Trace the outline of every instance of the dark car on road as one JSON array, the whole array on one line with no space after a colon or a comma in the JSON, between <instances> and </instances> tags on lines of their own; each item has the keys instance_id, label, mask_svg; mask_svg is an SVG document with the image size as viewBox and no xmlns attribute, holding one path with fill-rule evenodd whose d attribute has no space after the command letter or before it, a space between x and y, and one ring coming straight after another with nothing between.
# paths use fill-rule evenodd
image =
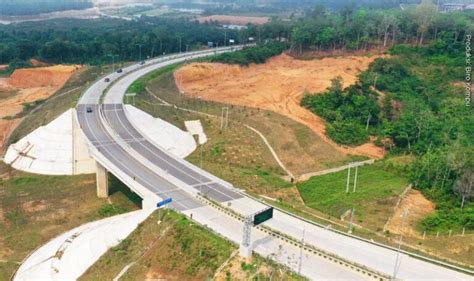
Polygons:
<instances>
[{"instance_id":1,"label":"dark car on road","mask_svg":"<svg viewBox=\"0 0 474 281\"><path fill-rule=\"evenodd\" d=\"M106 82L110 82L110 79L108 77L103 80Z\"/></svg>"},{"instance_id":2,"label":"dark car on road","mask_svg":"<svg viewBox=\"0 0 474 281\"><path fill-rule=\"evenodd\" d=\"M91 107L87 107L86 110L87 113L91 113L93 111Z\"/></svg>"},{"instance_id":3,"label":"dark car on road","mask_svg":"<svg viewBox=\"0 0 474 281\"><path fill-rule=\"evenodd\" d=\"M117 73L122 73L123 71L121 68L117 70Z\"/></svg>"},{"instance_id":4,"label":"dark car on road","mask_svg":"<svg viewBox=\"0 0 474 281\"><path fill-rule=\"evenodd\" d=\"M140 64L140 65L144 65L145 63L145 61L141 61Z\"/></svg>"}]
</instances>

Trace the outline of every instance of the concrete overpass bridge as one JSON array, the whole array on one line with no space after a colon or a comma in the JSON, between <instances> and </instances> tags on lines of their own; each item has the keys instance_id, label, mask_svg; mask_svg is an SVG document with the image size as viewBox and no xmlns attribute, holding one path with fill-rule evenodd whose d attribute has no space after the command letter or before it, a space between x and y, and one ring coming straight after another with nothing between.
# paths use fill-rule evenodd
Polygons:
<instances>
[{"instance_id":1,"label":"concrete overpass bridge","mask_svg":"<svg viewBox=\"0 0 474 281\"><path fill-rule=\"evenodd\" d=\"M173 201L170 207L190 217L236 243L240 243L242 238L243 218L268 206L240 192L228 183L170 154L148 138L146 132L140 132L128 117L127 109L123 104L123 97L128 87L137 79L156 69L181 62L193 58L203 57L233 50L228 47L223 48L169 56L151 60L142 65L133 65L123 69L123 73L112 73L106 76L111 80L106 83L104 77L100 78L82 96L77 107L77 118L88 143L90 154L97 162L97 194L101 197L108 197L107 172L112 173L143 199L143 208L154 208L158 201L171 197ZM466 271L462 272L446 267L447 265L411 254L402 252L398 257L395 249L368 241L340 232L333 231L290 214L277 210L274 214L274 218L253 230L252 248L258 253L271 258L312 279L348 279L352 280L373 279L389 279L394 277L402 279L474 280Z\"/></svg>"}]
</instances>

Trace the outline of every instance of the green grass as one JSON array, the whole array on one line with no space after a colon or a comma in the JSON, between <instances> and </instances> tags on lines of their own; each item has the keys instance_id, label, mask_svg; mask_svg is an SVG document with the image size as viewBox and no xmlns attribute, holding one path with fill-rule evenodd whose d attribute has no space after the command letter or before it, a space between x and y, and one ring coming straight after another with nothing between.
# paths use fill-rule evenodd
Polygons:
<instances>
[{"instance_id":1,"label":"green grass","mask_svg":"<svg viewBox=\"0 0 474 281\"><path fill-rule=\"evenodd\" d=\"M298 183L297 187L306 205L312 208L331 215L338 218L350 209L355 208L356 212L356 222L378 228L382 227L386 220L390 216L397 197L404 190L408 184L407 179L383 167L382 163L377 163L369 166L363 166L358 168L357 188L355 194L353 191L353 185L355 168L351 170L351 183L349 188L350 192L346 193L347 170L326 175L313 177L305 182Z\"/></svg>"},{"instance_id":2,"label":"green grass","mask_svg":"<svg viewBox=\"0 0 474 281\"><path fill-rule=\"evenodd\" d=\"M85 280L110 280L114 277L130 262L136 262L120 280L144 280L150 274L155 277L165 277L173 279L190 280L204 280L213 276L214 271L227 259L235 248L233 244L209 231L203 227L192 222L184 216L170 210L162 211L161 218L158 218L160 212L155 212L144 222L126 239L116 246L112 248L93 265L80 279ZM160 224L156 224L158 220L162 220Z\"/></svg>"},{"instance_id":3,"label":"green grass","mask_svg":"<svg viewBox=\"0 0 474 281\"><path fill-rule=\"evenodd\" d=\"M127 93L131 93L142 94L145 92L145 88L149 83L151 81L156 79L164 74L168 73L172 73L182 64L172 64L174 65L169 65L162 68L160 68L148 74L133 82L127 90Z\"/></svg>"}]
</instances>

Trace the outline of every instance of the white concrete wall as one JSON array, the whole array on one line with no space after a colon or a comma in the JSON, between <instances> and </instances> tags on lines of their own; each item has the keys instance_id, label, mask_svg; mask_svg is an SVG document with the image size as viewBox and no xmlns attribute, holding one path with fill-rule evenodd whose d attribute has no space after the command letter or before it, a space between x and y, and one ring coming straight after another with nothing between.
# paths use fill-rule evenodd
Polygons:
<instances>
[{"instance_id":1,"label":"white concrete wall","mask_svg":"<svg viewBox=\"0 0 474 281\"><path fill-rule=\"evenodd\" d=\"M17 142L9 146L4 161L16 169L37 174L52 175L71 175L96 173L96 163L91 157L85 136L78 124L75 109L70 109L65 112L45 126L41 126ZM147 137L163 149L180 158L184 158L193 152L196 148L196 143L191 133L182 130L160 119L154 117L130 105L125 105L130 118L140 131L147 132Z\"/></svg>"},{"instance_id":2,"label":"white concrete wall","mask_svg":"<svg viewBox=\"0 0 474 281\"><path fill-rule=\"evenodd\" d=\"M16 169L37 174L54 175L68 175L90 173L95 173L95 167L94 162L89 156L86 144L82 135L76 132L75 127L78 127L75 118L74 109L69 109L47 125L39 127L16 143L10 145L5 156L4 161Z\"/></svg>"},{"instance_id":3,"label":"white concrete wall","mask_svg":"<svg viewBox=\"0 0 474 281\"><path fill-rule=\"evenodd\" d=\"M155 118L131 105L125 105L130 120L137 129L141 132L145 132L147 137L152 140L154 144L176 156L182 158L184 158L193 152L196 148L196 143L193 137L192 133L182 130L173 125L158 118Z\"/></svg>"}]
</instances>

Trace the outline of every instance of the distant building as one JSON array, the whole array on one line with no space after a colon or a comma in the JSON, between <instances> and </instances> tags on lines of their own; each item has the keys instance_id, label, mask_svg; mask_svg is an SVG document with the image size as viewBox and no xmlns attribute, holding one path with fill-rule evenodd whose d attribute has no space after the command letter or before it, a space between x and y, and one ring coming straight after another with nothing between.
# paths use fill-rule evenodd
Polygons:
<instances>
[{"instance_id":1,"label":"distant building","mask_svg":"<svg viewBox=\"0 0 474 281\"><path fill-rule=\"evenodd\" d=\"M467 8L465 7L467 6L466 4L456 3L446 3L442 5L442 10L446 12L461 11L462 11Z\"/></svg>"}]
</instances>

